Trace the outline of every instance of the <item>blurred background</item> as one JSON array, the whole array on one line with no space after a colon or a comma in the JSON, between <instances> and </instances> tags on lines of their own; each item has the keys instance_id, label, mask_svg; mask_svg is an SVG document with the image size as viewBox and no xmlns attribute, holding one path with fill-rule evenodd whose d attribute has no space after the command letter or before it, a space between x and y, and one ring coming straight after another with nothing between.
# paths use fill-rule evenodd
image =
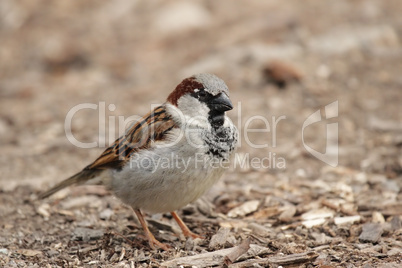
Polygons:
<instances>
[{"instance_id":1,"label":"blurred background","mask_svg":"<svg viewBox=\"0 0 402 268\"><path fill-rule=\"evenodd\" d=\"M19 204L22 195L36 193L80 170L101 153L103 148L84 149L76 147L67 140L64 128L66 115L75 106L82 103L106 104L105 123L99 124L99 110L88 109L77 112L73 119L72 130L75 138L83 142L97 142L108 145L118 134L117 116L143 115L151 109L150 104L163 103L168 95L182 79L195 73L208 72L216 74L228 84L235 109L227 114L241 130L242 143L238 150L239 155L262 158L271 152L285 160L285 168L264 169L247 166L232 168L214 189L215 196L225 194L225 203L217 210L225 214L231 207L253 198L253 190L287 198L300 203L324 196L340 198L357 212L360 204L376 206L401 203L402 145L402 55L401 38L402 32L401 1L352 0L324 1L320 0L292 1L266 0L237 1L128 1L124 0L108 1L23 1L1 0L0 5L0 188L5 202ZM310 155L302 144L302 126L308 116L335 101L339 101L338 117L309 126L304 133L305 142L317 151L326 152L326 124L337 122L339 127L339 166L331 167ZM275 138L272 132L247 134L253 144L269 144L267 149L254 148L245 142L243 129L248 119L256 115L265 117L272 124L272 118L287 117L278 124ZM252 120L248 128L264 129L267 125L261 120ZM400 209L384 216L399 215ZM3 216L12 211L3 207Z\"/></svg>"},{"instance_id":2,"label":"blurred background","mask_svg":"<svg viewBox=\"0 0 402 268\"><path fill-rule=\"evenodd\" d=\"M99 124L99 110L86 109L76 113L72 121L74 137L83 142L97 142L108 145L118 134L118 123L109 125L109 117L142 115L150 110L150 104L162 103L171 90L184 78L199 72L214 72L228 83L234 104L240 102L239 108L228 114L241 128L253 115L262 115L273 125L272 116L277 118L283 115L287 118L278 123L276 148L272 148L272 133L249 133L249 140L255 144L269 144L269 148L286 158L289 169L293 161L300 161L309 169L306 160L298 156L306 152L301 144L301 128L304 120L313 112L334 101L339 100L339 126L340 164L356 168L366 168L384 171L386 165L400 165L400 155L394 153L401 141L401 79L402 51L400 38L402 21L399 17L399 3L395 1L338 1L333 3L324 1L250 1L234 5L226 1L65 1L5 1L0 2L0 102L1 164L6 182L37 179L52 181L61 175L60 170L74 172L83 166L82 160L97 156L102 149L79 149L71 145L64 134L64 120L69 110L80 103L106 104L105 125ZM325 123L305 129L305 140L312 147L322 151L325 147ZM249 128L265 128L265 124L260 120L252 120ZM244 141L239 152L249 152L253 150ZM259 149L251 153L265 155L268 151ZM116 105L114 112L107 108L110 103ZM239 125L239 114L244 118ZM381 146L390 146L385 151Z\"/></svg>"}]
</instances>

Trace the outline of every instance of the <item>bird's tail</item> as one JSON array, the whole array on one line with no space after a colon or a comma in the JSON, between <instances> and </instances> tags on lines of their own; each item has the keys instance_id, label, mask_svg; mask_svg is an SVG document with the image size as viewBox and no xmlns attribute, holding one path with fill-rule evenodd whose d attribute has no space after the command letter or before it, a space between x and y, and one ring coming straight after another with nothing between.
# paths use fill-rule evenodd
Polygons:
<instances>
[{"instance_id":1,"label":"bird's tail","mask_svg":"<svg viewBox=\"0 0 402 268\"><path fill-rule=\"evenodd\" d=\"M49 190L45 192L40 194L38 197L39 199L43 199L48 197L52 195L58 191L69 186L82 184L96 177L100 174L101 170L82 170L82 171L70 177L59 183Z\"/></svg>"}]
</instances>

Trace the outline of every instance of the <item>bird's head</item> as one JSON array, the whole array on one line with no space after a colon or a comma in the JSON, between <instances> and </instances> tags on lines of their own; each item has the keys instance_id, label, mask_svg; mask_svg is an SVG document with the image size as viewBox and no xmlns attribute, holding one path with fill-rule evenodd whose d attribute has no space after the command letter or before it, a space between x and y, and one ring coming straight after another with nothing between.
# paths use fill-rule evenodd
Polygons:
<instances>
[{"instance_id":1,"label":"bird's head","mask_svg":"<svg viewBox=\"0 0 402 268\"><path fill-rule=\"evenodd\" d=\"M224 81L213 74L201 73L202 74L197 74L183 80L168 97L167 101L178 108L184 114L193 117L203 117L207 118L211 125L211 126L216 127L223 125L225 118L225 112L234 108L229 98L228 88Z\"/></svg>"}]
</instances>

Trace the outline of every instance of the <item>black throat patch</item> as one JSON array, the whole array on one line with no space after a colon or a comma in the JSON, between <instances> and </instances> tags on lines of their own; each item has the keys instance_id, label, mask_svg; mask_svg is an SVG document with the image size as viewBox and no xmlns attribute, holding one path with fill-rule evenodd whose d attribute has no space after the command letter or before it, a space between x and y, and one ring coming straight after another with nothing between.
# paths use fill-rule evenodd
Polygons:
<instances>
[{"instance_id":1,"label":"black throat patch","mask_svg":"<svg viewBox=\"0 0 402 268\"><path fill-rule=\"evenodd\" d=\"M214 129L221 127L224 123L225 118L225 114L224 112L220 112L212 110L209 113L208 120L213 128L216 128Z\"/></svg>"}]
</instances>

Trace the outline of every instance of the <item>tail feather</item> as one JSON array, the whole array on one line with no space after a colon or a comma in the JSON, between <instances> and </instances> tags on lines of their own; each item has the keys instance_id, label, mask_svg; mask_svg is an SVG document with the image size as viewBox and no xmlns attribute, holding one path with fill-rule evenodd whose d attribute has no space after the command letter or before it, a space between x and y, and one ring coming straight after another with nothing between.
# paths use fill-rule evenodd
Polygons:
<instances>
[{"instance_id":1,"label":"tail feather","mask_svg":"<svg viewBox=\"0 0 402 268\"><path fill-rule=\"evenodd\" d=\"M72 185L77 185L82 184L95 177L99 175L100 171L101 170L84 170L70 177L59 183L49 190L43 193L39 194L38 199L43 199L48 197L52 195L62 189Z\"/></svg>"}]
</instances>

